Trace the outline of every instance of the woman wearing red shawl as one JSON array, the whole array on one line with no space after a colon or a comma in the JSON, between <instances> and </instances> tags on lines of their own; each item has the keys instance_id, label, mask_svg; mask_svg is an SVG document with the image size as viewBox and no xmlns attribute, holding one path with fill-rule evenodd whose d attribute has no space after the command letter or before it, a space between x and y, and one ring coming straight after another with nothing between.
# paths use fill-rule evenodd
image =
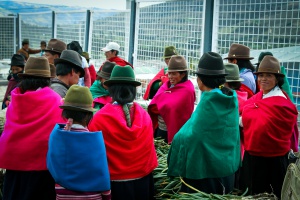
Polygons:
<instances>
[{"instance_id":1,"label":"woman wearing red shawl","mask_svg":"<svg viewBox=\"0 0 300 200\"><path fill-rule=\"evenodd\" d=\"M50 83L50 67L48 61L45 57L30 57L25 66L25 72L17 75L22 78L18 87L12 91L11 96L12 100L7 109L6 120L3 133L0 138L0 168L6 169L3 192L3 199L10 200L23 200L36 199L51 200L55 199L55 191L54 186L55 182L47 169L46 162L46 158L48 147L48 142L49 136L55 124L65 122L61 117L61 110L59 106L61 103L61 97L49 87Z\"/></svg>"},{"instance_id":2,"label":"woman wearing red shawl","mask_svg":"<svg viewBox=\"0 0 300 200\"><path fill-rule=\"evenodd\" d=\"M141 106L133 102L136 95L136 86L141 86L140 82L135 81L135 77L133 69L129 66L122 67L117 65L113 69L110 79L104 82L104 85L108 86L109 93L113 100L113 103L108 103L96 113L88 127L90 131L102 131L106 149L111 182L111 195L114 200L148 199L152 199L154 195L154 185L152 172L158 165L153 138L152 123L149 115Z\"/></svg>"},{"instance_id":3,"label":"woman wearing red shawl","mask_svg":"<svg viewBox=\"0 0 300 200\"><path fill-rule=\"evenodd\" d=\"M188 80L188 69L186 61L183 56L175 55L170 58L168 69L168 75L169 81L163 84L157 92L150 104L148 108L148 111L151 117L153 124L153 128L156 132L154 137L159 137L163 138L169 145L172 141L174 136L184 124L190 117L194 109L195 95L195 91L194 86L190 80Z\"/></svg>"},{"instance_id":4,"label":"woman wearing red shawl","mask_svg":"<svg viewBox=\"0 0 300 200\"><path fill-rule=\"evenodd\" d=\"M277 197L281 198L281 190L288 163L288 154L291 149L298 152L298 143L290 138L298 138L298 132L295 128L298 113L295 106L288 97L288 95L281 89L283 82L284 75L280 73L280 65L278 60L270 55L264 57L256 73L258 77L258 81L261 91L245 102L240 123L244 128L244 142L245 152L243 161L242 174L245 186L248 188L250 194L255 194L265 192L269 193L273 192Z\"/></svg>"}]
</instances>

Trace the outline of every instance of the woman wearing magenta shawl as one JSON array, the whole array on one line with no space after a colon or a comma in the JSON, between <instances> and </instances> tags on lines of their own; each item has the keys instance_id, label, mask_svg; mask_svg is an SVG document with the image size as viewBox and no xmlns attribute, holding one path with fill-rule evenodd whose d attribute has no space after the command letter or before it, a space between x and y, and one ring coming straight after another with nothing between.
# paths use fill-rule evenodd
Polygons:
<instances>
[{"instance_id":1,"label":"woman wearing magenta shawl","mask_svg":"<svg viewBox=\"0 0 300 200\"><path fill-rule=\"evenodd\" d=\"M175 177L182 177L184 182L201 191L208 193L222 194L232 192L234 185L234 175L241 163L240 146L239 120L238 101L236 92L234 90L224 87L225 79L226 74L221 56L213 52L208 52L203 55L200 60L198 65L197 76L198 87L202 92L201 100L191 117L176 134L171 145L168 156L168 176ZM194 193L196 191L182 183L181 192Z\"/></svg>"},{"instance_id":2,"label":"woman wearing magenta shawl","mask_svg":"<svg viewBox=\"0 0 300 200\"><path fill-rule=\"evenodd\" d=\"M110 79L104 82L104 85L108 86L109 93L113 100L113 103L108 103L96 113L88 127L90 131L102 131L106 149L109 170L111 183L111 191L112 199L119 200L144 199L142 200L152 199L154 195L154 185L152 172L158 165L153 137L152 124L150 117L146 111L138 104L133 102L136 96L136 87L142 84L135 80L134 70L128 65L123 67L116 65L112 71Z\"/></svg>"},{"instance_id":3,"label":"woman wearing magenta shawl","mask_svg":"<svg viewBox=\"0 0 300 200\"><path fill-rule=\"evenodd\" d=\"M288 163L288 154L291 149L298 152L298 131L296 126L298 113L296 108L287 95L281 88L284 82L284 75L280 73L280 65L278 60L272 56L267 55L263 59L256 73L258 77L258 83L260 87L260 92L245 102L242 113L241 124L244 128L244 143L245 151L242 170L242 176L245 181L245 187L248 187L249 194L255 194L265 192L269 193L273 192L277 197L281 198L281 190Z\"/></svg>"},{"instance_id":4,"label":"woman wearing magenta shawl","mask_svg":"<svg viewBox=\"0 0 300 200\"><path fill-rule=\"evenodd\" d=\"M61 110L58 105L61 105L61 97L49 87L50 83L50 67L48 61L45 57L37 57L39 58L30 57L25 65L25 72L17 75L21 78L20 85L11 92L11 98L12 100L7 109L6 120L3 133L0 138L0 168L7 169L4 180L3 199L12 200L16 199L20 200L35 199L51 200L55 199L54 180L47 169L46 162L46 156L48 148L48 142L49 136L55 124L65 122L61 117Z\"/></svg>"},{"instance_id":5,"label":"woman wearing magenta shawl","mask_svg":"<svg viewBox=\"0 0 300 200\"><path fill-rule=\"evenodd\" d=\"M175 55L171 57L168 66L168 76L169 80L161 86L152 100L148 107L148 111L151 117L153 124L153 128L155 132L155 137L160 137L164 139L166 143L171 143L175 134L183 125L190 117L194 109L195 95L194 85L192 83L188 78L188 69L186 61L183 56Z\"/></svg>"}]
</instances>

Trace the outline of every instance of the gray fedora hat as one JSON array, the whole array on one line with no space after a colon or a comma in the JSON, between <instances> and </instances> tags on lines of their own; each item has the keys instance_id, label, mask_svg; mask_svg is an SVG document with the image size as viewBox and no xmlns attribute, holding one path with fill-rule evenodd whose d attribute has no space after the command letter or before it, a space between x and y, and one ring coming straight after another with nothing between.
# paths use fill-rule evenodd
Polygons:
<instances>
[{"instance_id":1,"label":"gray fedora hat","mask_svg":"<svg viewBox=\"0 0 300 200\"><path fill-rule=\"evenodd\" d=\"M66 50L62 51L60 58L58 58L54 59L54 64L57 65L59 63L66 63L71 65L75 68L79 70L81 74L80 77L84 77L85 73L84 69L82 67L82 59L80 54L75 51L71 50Z\"/></svg>"},{"instance_id":2,"label":"gray fedora hat","mask_svg":"<svg viewBox=\"0 0 300 200\"><path fill-rule=\"evenodd\" d=\"M228 82L241 82L245 80L241 78L240 78L239 74L239 70L238 65L231 63L226 63L224 64L225 72L229 74L225 77L227 83Z\"/></svg>"}]
</instances>

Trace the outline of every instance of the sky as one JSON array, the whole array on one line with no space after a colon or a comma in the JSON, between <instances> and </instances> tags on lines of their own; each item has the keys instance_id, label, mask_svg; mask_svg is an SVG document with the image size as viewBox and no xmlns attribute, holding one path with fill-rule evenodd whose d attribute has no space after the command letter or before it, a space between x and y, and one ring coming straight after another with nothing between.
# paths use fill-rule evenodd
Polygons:
<instances>
[{"instance_id":1,"label":"sky","mask_svg":"<svg viewBox=\"0 0 300 200\"><path fill-rule=\"evenodd\" d=\"M16 0L14 1L22 2L35 3L39 4L58 5L77 6L86 7L90 8L95 7L107 9L111 9L124 10L126 9L126 0L47 0L49 1L41 0Z\"/></svg>"}]
</instances>

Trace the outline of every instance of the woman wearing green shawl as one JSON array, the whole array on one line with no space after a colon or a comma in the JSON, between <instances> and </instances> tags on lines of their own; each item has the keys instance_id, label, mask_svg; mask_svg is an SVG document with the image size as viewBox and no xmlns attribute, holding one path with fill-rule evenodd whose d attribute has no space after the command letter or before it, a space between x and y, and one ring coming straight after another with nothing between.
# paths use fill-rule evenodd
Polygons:
<instances>
[{"instance_id":1,"label":"woman wearing green shawl","mask_svg":"<svg viewBox=\"0 0 300 200\"><path fill-rule=\"evenodd\" d=\"M234 175L238 168L241 162L238 103L236 92L224 86L226 74L221 56L213 52L208 52L203 55L200 60L198 65L197 76L198 87L202 92L201 100L191 117L174 137L168 156L168 176L178 177L182 177L185 183L201 191L208 193L222 194L232 192L234 184ZM186 185L182 184L181 191L190 193L197 192Z\"/></svg>"},{"instance_id":2,"label":"woman wearing green shawl","mask_svg":"<svg viewBox=\"0 0 300 200\"><path fill-rule=\"evenodd\" d=\"M113 62L106 61L103 65L102 69L101 70L97 72L97 76L96 80L90 88L91 94L92 92L93 102L93 108L97 110L96 111L100 110L102 107L108 103L111 103L112 100L107 89L109 89L103 83L105 81L110 79L110 76L113 69L116 64Z\"/></svg>"}]
</instances>

